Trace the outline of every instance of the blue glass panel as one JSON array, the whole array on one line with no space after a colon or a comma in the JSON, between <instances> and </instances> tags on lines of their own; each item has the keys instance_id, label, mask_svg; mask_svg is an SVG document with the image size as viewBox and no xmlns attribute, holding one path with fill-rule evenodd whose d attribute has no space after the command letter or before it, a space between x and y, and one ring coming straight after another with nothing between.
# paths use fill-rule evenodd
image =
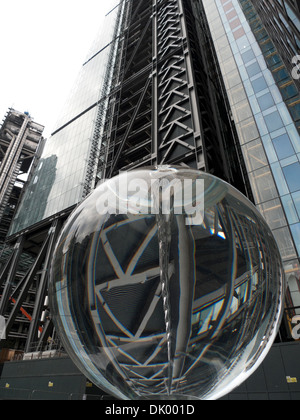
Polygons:
<instances>
[{"instance_id":1,"label":"blue glass panel","mask_svg":"<svg viewBox=\"0 0 300 420\"><path fill-rule=\"evenodd\" d=\"M268 87L264 77L263 76L251 82L255 93L257 93L267 88Z\"/></svg>"},{"instance_id":2,"label":"blue glass panel","mask_svg":"<svg viewBox=\"0 0 300 420\"><path fill-rule=\"evenodd\" d=\"M255 55L252 49L250 49L250 50L242 54L241 55L244 62L245 63L252 61L254 58L255 60Z\"/></svg>"},{"instance_id":3,"label":"blue glass panel","mask_svg":"<svg viewBox=\"0 0 300 420\"><path fill-rule=\"evenodd\" d=\"M287 183L283 174L282 169L279 162L274 162L276 163L271 164L272 171L280 196L283 196L290 193Z\"/></svg>"},{"instance_id":4,"label":"blue glass panel","mask_svg":"<svg viewBox=\"0 0 300 420\"><path fill-rule=\"evenodd\" d=\"M300 191L300 164L298 163L294 163L294 164L287 166L283 168L283 172L285 176L288 186L291 192L293 192Z\"/></svg>"},{"instance_id":5,"label":"blue glass panel","mask_svg":"<svg viewBox=\"0 0 300 420\"><path fill-rule=\"evenodd\" d=\"M274 101L272 95L269 93L266 94L258 98L257 99L257 100L262 111L263 111L273 106L274 106Z\"/></svg>"},{"instance_id":6,"label":"blue glass panel","mask_svg":"<svg viewBox=\"0 0 300 420\"><path fill-rule=\"evenodd\" d=\"M289 224L294 224L299 222L299 217L298 212L297 212L293 201L291 195L287 195L283 197L281 197L283 206L288 220Z\"/></svg>"},{"instance_id":7,"label":"blue glass panel","mask_svg":"<svg viewBox=\"0 0 300 420\"><path fill-rule=\"evenodd\" d=\"M261 69L258 63L254 63L254 64L249 65L251 66L246 67L247 72L250 78L251 77L252 77L261 72Z\"/></svg>"},{"instance_id":8,"label":"blue glass panel","mask_svg":"<svg viewBox=\"0 0 300 420\"><path fill-rule=\"evenodd\" d=\"M272 140L277 154L279 159L284 159L291 156L295 154L295 152L290 140L287 134L278 137Z\"/></svg>"},{"instance_id":9,"label":"blue glass panel","mask_svg":"<svg viewBox=\"0 0 300 420\"><path fill-rule=\"evenodd\" d=\"M276 111L264 117L265 121L269 131L270 132L277 130L282 127L283 127L283 123L279 113Z\"/></svg>"},{"instance_id":10,"label":"blue glass panel","mask_svg":"<svg viewBox=\"0 0 300 420\"><path fill-rule=\"evenodd\" d=\"M291 229L294 241L297 248L298 254L300 254L300 223L293 225L291 225Z\"/></svg>"},{"instance_id":11,"label":"blue glass panel","mask_svg":"<svg viewBox=\"0 0 300 420\"><path fill-rule=\"evenodd\" d=\"M300 219L300 190L299 192L293 193L292 196L294 203L299 217Z\"/></svg>"}]
</instances>

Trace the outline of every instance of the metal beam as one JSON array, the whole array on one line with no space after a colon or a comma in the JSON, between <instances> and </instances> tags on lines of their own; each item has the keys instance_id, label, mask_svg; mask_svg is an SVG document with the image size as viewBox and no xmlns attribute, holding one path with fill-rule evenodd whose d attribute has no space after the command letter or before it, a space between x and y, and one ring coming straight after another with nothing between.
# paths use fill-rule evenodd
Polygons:
<instances>
[{"instance_id":1,"label":"metal beam","mask_svg":"<svg viewBox=\"0 0 300 420\"><path fill-rule=\"evenodd\" d=\"M11 329L20 309L25 298L37 272L41 267L44 261L45 257L47 251L50 238L49 233L42 246L39 254L28 275L24 277L23 282L23 286L21 291L11 312L7 321L6 330L8 336Z\"/></svg>"},{"instance_id":2,"label":"metal beam","mask_svg":"<svg viewBox=\"0 0 300 420\"><path fill-rule=\"evenodd\" d=\"M30 325L27 339L25 347L25 352L28 352L31 347L31 343L37 340L38 336L38 330L40 321L40 317L43 307L43 303L45 298L47 287L47 283L49 271L50 266L51 258L53 254L59 232L61 228L61 220L55 220L49 232L49 236L47 250L46 255L44 261L44 266L40 280L40 282L36 297L34 309Z\"/></svg>"},{"instance_id":3,"label":"metal beam","mask_svg":"<svg viewBox=\"0 0 300 420\"><path fill-rule=\"evenodd\" d=\"M3 275L4 274L8 273L6 282L0 303L0 315L3 316L5 315L8 305L11 292L13 286L18 263L20 257L22 253L25 240L24 236L21 236L18 240L15 245L8 272L7 271L7 267L5 267ZM1 282L3 285L4 276L1 278Z\"/></svg>"},{"instance_id":4,"label":"metal beam","mask_svg":"<svg viewBox=\"0 0 300 420\"><path fill-rule=\"evenodd\" d=\"M116 166L119 160L121 154L123 150L129 135L135 120L138 114L139 110L147 92L151 82L151 77L148 77L147 81L143 89L142 94L141 94L130 122L128 126L124 136L121 144L115 156L113 164L112 164L109 176L111 178L114 172Z\"/></svg>"}]
</instances>

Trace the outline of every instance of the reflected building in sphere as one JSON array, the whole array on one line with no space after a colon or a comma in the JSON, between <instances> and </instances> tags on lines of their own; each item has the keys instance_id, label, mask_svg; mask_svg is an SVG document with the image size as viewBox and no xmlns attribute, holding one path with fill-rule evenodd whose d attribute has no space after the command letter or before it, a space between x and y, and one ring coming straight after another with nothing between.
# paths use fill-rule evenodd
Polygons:
<instances>
[{"instance_id":1,"label":"reflected building in sphere","mask_svg":"<svg viewBox=\"0 0 300 420\"><path fill-rule=\"evenodd\" d=\"M11 226L7 239L10 258L1 265L0 285L4 291L7 284L7 301L0 300L0 316L7 318L6 346L30 353L46 349L49 341L56 343L58 338L49 313L47 288L48 274L44 268L49 267L61 227L75 207L94 190L97 184L122 172L149 166L171 164L200 170L218 177L235 187L254 203L267 222L278 244L288 283L286 311L277 341L294 341L296 320L300 312L300 269L299 264L300 242L300 140L299 136L300 106L299 80L294 78L292 58L299 49L299 3L288 0L280 2L229 0L130 0L109 2L98 38L89 53L69 98L45 147L34 174L28 184ZM16 328L21 309L33 284L38 285L35 301L30 310L31 321L22 342L16 345L10 332ZM31 270L20 273L19 259L25 252L32 260ZM9 300L12 292L16 305Z\"/></svg>"}]
</instances>

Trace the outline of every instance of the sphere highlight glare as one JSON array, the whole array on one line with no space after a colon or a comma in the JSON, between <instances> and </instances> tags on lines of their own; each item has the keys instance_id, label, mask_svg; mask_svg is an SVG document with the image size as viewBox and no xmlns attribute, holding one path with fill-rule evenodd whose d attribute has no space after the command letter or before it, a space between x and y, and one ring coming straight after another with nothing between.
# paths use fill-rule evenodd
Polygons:
<instances>
[{"instance_id":1,"label":"sphere highlight glare","mask_svg":"<svg viewBox=\"0 0 300 420\"><path fill-rule=\"evenodd\" d=\"M142 169L123 174L99 186L73 213L65 225L58 242L52 263L49 288L53 319L67 352L84 374L95 384L120 399L218 399L242 383L261 363L274 341L280 319L285 285L279 251L269 227L254 206L234 188L217 178L193 169L164 167Z\"/></svg>"}]
</instances>

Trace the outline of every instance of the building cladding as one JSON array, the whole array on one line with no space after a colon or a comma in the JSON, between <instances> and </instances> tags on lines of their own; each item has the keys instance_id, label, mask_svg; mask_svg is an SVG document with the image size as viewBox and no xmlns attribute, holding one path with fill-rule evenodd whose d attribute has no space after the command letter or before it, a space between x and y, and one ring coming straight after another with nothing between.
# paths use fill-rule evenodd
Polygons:
<instances>
[{"instance_id":1,"label":"building cladding","mask_svg":"<svg viewBox=\"0 0 300 420\"><path fill-rule=\"evenodd\" d=\"M300 191L299 84L291 77L290 58L299 47L298 26L299 2L282 1L204 0L125 0L120 3L112 1L101 32L83 66L78 79L51 137L47 142L34 174L29 182L9 232L9 242L15 247L10 261L17 261L23 248L37 258L30 273L24 277L24 289L15 291L19 308L39 268L49 265L53 248L60 226L60 218L65 216L102 180L115 175L120 171L159 164L181 164L209 172L231 183L255 203L268 222L279 245L288 281L286 329L283 338L291 339L292 318L300 312ZM37 338L46 290L44 278L34 304L32 328L29 332L25 348L30 349L30 342ZM10 284L4 290L7 300L16 270L9 270L8 264L0 277L0 284ZM9 316L9 327L15 323L18 307ZM0 301L0 314L4 315L10 306ZM268 10L269 19L264 18Z\"/></svg>"},{"instance_id":2,"label":"building cladding","mask_svg":"<svg viewBox=\"0 0 300 420\"><path fill-rule=\"evenodd\" d=\"M93 45L76 81L57 122L52 135L47 141L37 169L34 176L26 190L25 194L10 230L10 234L13 234L38 223L75 205L81 200L92 185L90 172L93 168L93 161L97 154L97 147L94 143L95 123L99 111L103 107L103 103L99 104L100 96L105 97L107 87L109 82L110 74L107 70L112 61L115 44L118 37L116 26L116 22L123 10L115 8L106 16L104 25ZM109 1L114 5L116 2Z\"/></svg>"},{"instance_id":3,"label":"building cladding","mask_svg":"<svg viewBox=\"0 0 300 420\"><path fill-rule=\"evenodd\" d=\"M204 0L204 4L230 102L240 141L256 205L269 223L280 249L288 281L287 306L293 308L287 318L292 319L294 315L299 313L300 300L299 289L300 216L299 199L300 184L297 182L300 170L299 157L299 123L300 113L299 92L275 45L275 39L266 31L254 2L248 1L231 1L217 0L213 2ZM279 2L260 2L260 7L265 3L271 4Z\"/></svg>"},{"instance_id":4,"label":"building cladding","mask_svg":"<svg viewBox=\"0 0 300 420\"><path fill-rule=\"evenodd\" d=\"M256 10L266 29L270 34L278 51L285 63L288 69L292 70L291 68L292 64L292 60L294 56L299 54L300 48L300 4L299 0L263 1L254 0L252 3ZM298 87L300 86L298 80Z\"/></svg>"}]
</instances>

